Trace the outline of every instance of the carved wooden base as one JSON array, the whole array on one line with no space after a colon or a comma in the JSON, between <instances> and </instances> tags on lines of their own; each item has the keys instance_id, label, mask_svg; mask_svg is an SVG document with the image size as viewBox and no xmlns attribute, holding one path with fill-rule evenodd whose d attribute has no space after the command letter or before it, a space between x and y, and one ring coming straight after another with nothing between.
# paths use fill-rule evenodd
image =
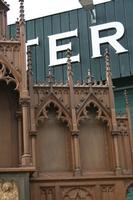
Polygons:
<instances>
[{"instance_id":1,"label":"carved wooden base","mask_svg":"<svg viewBox=\"0 0 133 200\"><path fill-rule=\"evenodd\" d=\"M30 154L24 154L22 157L22 166L30 166L31 164L31 158Z\"/></svg>"},{"instance_id":2,"label":"carved wooden base","mask_svg":"<svg viewBox=\"0 0 133 200\"><path fill-rule=\"evenodd\" d=\"M37 200L35 199L42 200L116 200L114 199L121 200L125 200L127 190L126 185L126 184L129 180L126 178L105 178L87 179L83 177L81 178L82 177L78 178L73 178L70 180L66 179L54 180L47 180L36 178L31 180L31 200Z\"/></svg>"}]
</instances>

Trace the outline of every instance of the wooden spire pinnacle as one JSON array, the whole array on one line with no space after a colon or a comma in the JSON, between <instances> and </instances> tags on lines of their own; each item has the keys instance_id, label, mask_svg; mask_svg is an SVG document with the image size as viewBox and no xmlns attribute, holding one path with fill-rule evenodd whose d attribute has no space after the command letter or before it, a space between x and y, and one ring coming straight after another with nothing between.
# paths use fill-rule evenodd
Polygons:
<instances>
[{"instance_id":1,"label":"wooden spire pinnacle","mask_svg":"<svg viewBox=\"0 0 133 200\"><path fill-rule=\"evenodd\" d=\"M71 112L72 124L71 133L72 131L73 141L74 157L75 161L74 166L74 172L76 176L76 174L79 175L80 173L80 164L79 147L79 138L78 131L77 120L76 113L75 96L74 92L73 77L71 61L71 56L72 54L70 49L67 49L67 55L66 53L67 59L67 76L69 88L70 107Z\"/></svg>"},{"instance_id":2,"label":"wooden spire pinnacle","mask_svg":"<svg viewBox=\"0 0 133 200\"><path fill-rule=\"evenodd\" d=\"M20 4L20 19L21 23L23 21L25 21L24 18L24 0L19 0Z\"/></svg>"},{"instance_id":3,"label":"wooden spire pinnacle","mask_svg":"<svg viewBox=\"0 0 133 200\"><path fill-rule=\"evenodd\" d=\"M119 152L118 141L118 137L119 131L118 131L116 115L115 106L114 96L113 87L111 71L110 64L110 57L108 49L106 49L105 52L105 57L106 73L106 78L109 90L109 97L111 113L112 123L112 132L114 143L115 151L116 169L116 174L121 173L120 161Z\"/></svg>"},{"instance_id":4,"label":"wooden spire pinnacle","mask_svg":"<svg viewBox=\"0 0 133 200\"><path fill-rule=\"evenodd\" d=\"M94 77L94 75L93 77L89 68L88 70L88 74L86 78L87 78L87 84L90 85L93 83Z\"/></svg>"},{"instance_id":5,"label":"wooden spire pinnacle","mask_svg":"<svg viewBox=\"0 0 133 200\"><path fill-rule=\"evenodd\" d=\"M108 49L106 49L105 52L105 57L106 73L106 78L109 89L110 102L110 106L112 114L112 118L113 126L116 127L116 123L117 125L116 120L115 106L114 97L113 87L112 78L111 72L110 61L110 57Z\"/></svg>"},{"instance_id":6,"label":"wooden spire pinnacle","mask_svg":"<svg viewBox=\"0 0 133 200\"><path fill-rule=\"evenodd\" d=\"M128 90L124 90L124 93L126 106L129 106L128 96L127 91Z\"/></svg>"},{"instance_id":7,"label":"wooden spire pinnacle","mask_svg":"<svg viewBox=\"0 0 133 200\"><path fill-rule=\"evenodd\" d=\"M4 8L7 12L9 9L9 4L5 1L4 0L0 0L0 7Z\"/></svg>"},{"instance_id":8,"label":"wooden spire pinnacle","mask_svg":"<svg viewBox=\"0 0 133 200\"><path fill-rule=\"evenodd\" d=\"M48 76L47 76L49 87L50 85L50 92L54 91L53 90L54 77L52 73L51 72L51 67L49 67L48 70Z\"/></svg>"},{"instance_id":9,"label":"wooden spire pinnacle","mask_svg":"<svg viewBox=\"0 0 133 200\"><path fill-rule=\"evenodd\" d=\"M27 59L28 71L32 71L32 61L31 48L29 45L27 48Z\"/></svg>"},{"instance_id":10,"label":"wooden spire pinnacle","mask_svg":"<svg viewBox=\"0 0 133 200\"><path fill-rule=\"evenodd\" d=\"M130 113L129 102L127 90L125 88L124 93L125 99L126 109L126 113L128 117L129 121L130 121L131 118Z\"/></svg>"},{"instance_id":11,"label":"wooden spire pinnacle","mask_svg":"<svg viewBox=\"0 0 133 200\"><path fill-rule=\"evenodd\" d=\"M69 84L71 84L73 87L72 71L71 60L72 53L70 49L67 49L67 54L66 52L67 60L67 77ZM71 79L70 77L71 75Z\"/></svg>"},{"instance_id":12,"label":"wooden spire pinnacle","mask_svg":"<svg viewBox=\"0 0 133 200\"><path fill-rule=\"evenodd\" d=\"M105 55L104 53L105 57L106 73L106 76L107 84L112 86L113 85L112 82L112 77L110 63L110 57L108 48L105 49Z\"/></svg>"},{"instance_id":13,"label":"wooden spire pinnacle","mask_svg":"<svg viewBox=\"0 0 133 200\"><path fill-rule=\"evenodd\" d=\"M16 39L19 40L20 38L20 32L19 21L17 17L16 26Z\"/></svg>"}]
</instances>

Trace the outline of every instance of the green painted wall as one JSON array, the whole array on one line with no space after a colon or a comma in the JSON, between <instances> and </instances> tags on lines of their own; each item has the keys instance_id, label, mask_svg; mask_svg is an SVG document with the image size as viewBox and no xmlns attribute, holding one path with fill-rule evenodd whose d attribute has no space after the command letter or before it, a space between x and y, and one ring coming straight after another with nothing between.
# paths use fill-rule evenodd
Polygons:
<instances>
[{"instance_id":1,"label":"green painted wall","mask_svg":"<svg viewBox=\"0 0 133 200\"><path fill-rule=\"evenodd\" d=\"M133 200L133 187L131 187L130 189L129 187L128 193L126 199L127 200Z\"/></svg>"},{"instance_id":2,"label":"green painted wall","mask_svg":"<svg viewBox=\"0 0 133 200\"><path fill-rule=\"evenodd\" d=\"M53 34L60 33L73 30L77 28L78 30L78 38L75 37L70 39L65 40L61 40L57 43L60 44L68 43L70 40L72 43L73 55L80 53L81 62L73 64L74 80L76 81L78 80L83 81L86 77L88 68L90 68L92 72L96 79L105 79L105 66L103 58L98 58L92 59L91 40L91 36L89 26L101 24L114 21L119 21L124 25L125 29L125 34L119 41L125 48L129 50L127 53L119 54L115 54L114 48L110 47L109 48L111 55L111 62L112 72L113 78L125 77L133 75L133 42L132 38L133 32L133 24L132 22L133 14L132 10L133 6L133 0L113 0L105 4L101 4L96 6L96 10L97 18L96 24L91 24L91 16L89 12L82 9L78 9L66 12L26 21L26 28L27 40L32 39L39 37L40 45L32 48L34 79L36 83L40 83L45 81L48 72L49 60L49 51L48 36ZM61 81L65 82L66 78L66 64L58 67L53 67L53 72L57 81ZM9 27L9 34L13 36L15 35L15 29L14 25ZM113 34L112 30L109 31L103 32L102 31L101 36ZM101 51L103 55L105 49L108 45L101 45ZM59 56L63 56L62 52Z\"/></svg>"}]
</instances>

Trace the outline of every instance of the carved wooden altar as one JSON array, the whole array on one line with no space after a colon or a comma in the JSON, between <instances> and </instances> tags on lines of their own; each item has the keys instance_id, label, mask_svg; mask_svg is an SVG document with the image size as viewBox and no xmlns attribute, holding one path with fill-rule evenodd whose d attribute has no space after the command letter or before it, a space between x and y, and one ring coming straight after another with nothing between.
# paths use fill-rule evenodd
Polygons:
<instances>
[{"instance_id":1,"label":"carved wooden altar","mask_svg":"<svg viewBox=\"0 0 133 200\"><path fill-rule=\"evenodd\" d=\"M46 83L42 84L34 84L32 72L32 57L30 49L28 47L28 71L26 71L25 32L25 26L23 0L20 0L20 19L16 24L16 39L8 38L6 30L6 13L8 10L8 5L1 0L0 3L1 13L0 52L0 131L1 136L0 145L0 171L8 173L11 172L28 172L30 177L30 195L31 200L106 200L125 200L127 190L130 184L133 184L133 168L132 145L131 126L130 113L128 101L128 96L125 90L125 101L126 113L119 115L116 112L110 65L110 60L108 50L105 51L106 81L95 81L88 70L86 82L74 84L71 60L71 52L67 49L67 78L66 83L56 83L52 74L52 70L50 68ZM16 181L14 186L17 187Z\"/></svg>"}]
</instances>

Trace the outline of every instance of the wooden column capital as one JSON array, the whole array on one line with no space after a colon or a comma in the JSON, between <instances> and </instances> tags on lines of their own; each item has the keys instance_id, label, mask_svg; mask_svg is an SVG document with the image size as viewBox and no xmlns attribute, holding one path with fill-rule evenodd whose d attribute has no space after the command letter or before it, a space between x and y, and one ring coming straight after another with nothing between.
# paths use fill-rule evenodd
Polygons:
<instances>
[{"instance_id":1,"label":"wooden column capital","mask_svg":"<svg viewBox=\"0 0 133 200\"><path fill-rule=\"evenodd\" d=\"M79 131L78 130L76 131L71 131L73 137L78 137L79 135Z\"/></svg>"},{"instance_id":2,"label":"wooden column capital","mask_svg":"<svg viewBox=\"0 0 133 200\"><path fill-rule=\"evenodd\" d=\"M30 136L35 137L37 136L37 131L35 129L34 131L30 131Z\"/></svg>"},{"instance_id":3,"label":"wooden column capital","mask_svg":"<svg viewBox=\"0 0 133 200\"><path fill-rule=\"evenodd\" d=\"M22 107L29 107L30 103L30 97L24 97L26 98L21 98L20 101L20 103Z\"/></svg>"},{"instance_id":4,"label":"wooden column capital","mask_svg":"<svg viewBox=\"0 0 133 200\"><path fill-rule=\"evenodd\" d=\"M120 131L118 130L112 130L112 136L119 136L120 135Z\"/></svg>"}]
</instances>

